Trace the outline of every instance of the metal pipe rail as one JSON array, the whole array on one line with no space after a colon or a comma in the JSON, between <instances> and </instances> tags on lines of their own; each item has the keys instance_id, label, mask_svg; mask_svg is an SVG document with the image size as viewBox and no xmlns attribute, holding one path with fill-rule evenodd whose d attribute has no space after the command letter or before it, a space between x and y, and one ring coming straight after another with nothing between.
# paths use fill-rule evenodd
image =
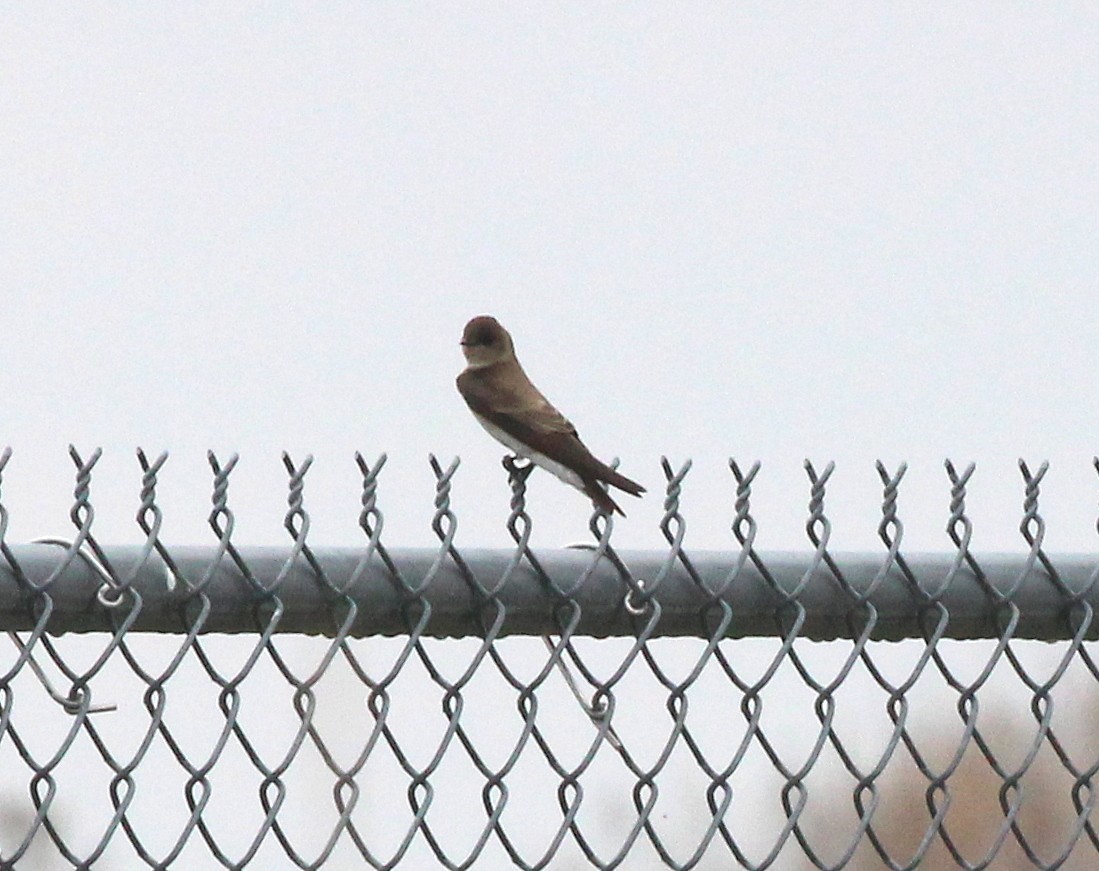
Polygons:
<instances>
[{"instance_id":1,"label":"metal pipe rail","mask_svg":"<svg viewBox=\"0 0 1099 871\"><path fill-rule=\"evenodd\" d=\"M979 572L952 554L919 554L891 560L865 553L828 555L828 561L810 554L776 553L745 560L742 553L696 552L670 561L667 553L647 551L617 552L613 558L585 549L565 549L538 554L534 566L512 550L466 550L454 557L434 549L397 549L365 559L362 549L313 550L308 558L291 548L242 548L235 552L247 571L212 547L172 548L172 565L138 547L104 549L102 562L81 557L65 560L66 551L51 543L8 546L9 561L0 561L0 631L34 630L49 601L47 632L114 631L124 618L130 632L185 633L199 620L199 632L256 632L258 616L276 632L333 635L339 630L351 637L407 635L412 620L428 614L420 635L435 637L479 635L478 616L498 607L505 617L495 636L557 634L564 610L577 609L571 634L586 636L712 636L719 625L723 637L784 635L797 620L797 637L822 640L850 637L868 627L872 639L922 638L931 622L943 621L941 638L1000 638L1014 614L1013 638L1054 640L1074 637L1085 622L1084 639L1099 638L1099 622L1089 618L1099 601L1095 559L1077 555L1046 558L1055 573L1033 556L996 554L973 561ZM350 607L354 618L343 626Z\"/></svg>"}]
</instances>

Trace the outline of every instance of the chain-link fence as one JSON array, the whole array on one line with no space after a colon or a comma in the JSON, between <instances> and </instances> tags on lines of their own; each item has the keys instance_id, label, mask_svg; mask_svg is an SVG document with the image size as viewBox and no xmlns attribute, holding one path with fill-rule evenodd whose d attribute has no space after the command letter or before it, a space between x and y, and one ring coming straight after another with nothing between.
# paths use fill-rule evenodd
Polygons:
<instances>
[{"instance_id":1,"label":"chain-link fence","mask_svg":"<svg viewBox=\"0 0 1099 871\"><path fill-rule=\"evenodd\" d=\"M1099 859L1099 840L1090 820L1099 747L1093 726L1099 675L1086 643L1099 635L1093 616L1099 557L1047 556L1037 495L1046 467L1023 472L1022 554L975 556L965 494L973 468L946 467L951 495L946 527L952 553L906 553L896 497L905 470L882 467L881 553L833 553L824 497L833 468L806 467L810 492L805 553L758 553L750 497L759 466L730 465L730 548L724 552L688 552L679 495L690 466L667 463L660 549L625 552L612 545L613 518L593 514L589 546L534 552L525 489L529 470L509 462L511 550L459 550L449 488L459 465L431 462L436 481L433 548L386 548L376 486L385 458L369 465L360 455L362 540L348 549L312 548L302 487L311 463L288 458L287 548L237 547L228 485L237 460L211 457L213 544L171 548L162 541L157 485L166 454L151 462L141 451L140 546L114 548L96 540L89 486L98 451L86 460L75 451L74 536L20 544L8 541L8 509L0 499L0 625L11 641L0 663L0 868L496 868L1092 868Z\"/></svg>"}]
</instances>

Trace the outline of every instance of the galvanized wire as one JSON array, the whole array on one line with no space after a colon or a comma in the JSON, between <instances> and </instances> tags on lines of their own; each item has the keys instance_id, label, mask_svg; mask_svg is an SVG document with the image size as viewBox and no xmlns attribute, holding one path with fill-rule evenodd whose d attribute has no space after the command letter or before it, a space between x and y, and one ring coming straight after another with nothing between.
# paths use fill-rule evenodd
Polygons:
<instances>
[{"instance_id":1,"label":"galvanized wire","mask_svg":"<svg viewBox=\"0 0 1099 871\"><path fill-rule=\"evenodd\" d=\"M101 452L84 457L74 448L73 536L20 544L8 541L9 509L0 497L0 624L13 644L0 666L0 867L225 867L394 867L430 861L441 867L635 867L642 857L663 867L822 868L1093 867L1099 847L1092 819L1099 748L1081 750L1067 734L1094 714L1078 679L1099 683L1089 641L1096 639L1099 558L1047 555L1039 495L1049 465L1021 465L1025 554L975 556L965 496L975 469L946 463L948 555L906 553L898 498L908 466L876 466L881 483L880 554L837 554L825 502L835 466L808 463L807 554L760 554L750 500L761 468L730 462L731 550L690 554L681 497L693 465L661 462L665 481L660 550L620 551L613 545L614 517L595 510L588 545L535 553L526 484L531 468L508 457L510 551L460 549L452 486L461 464L429 458L435 486L431 549L389 549L377 492L385 454L371 464L358 454L361 545L344 549L314 548L304 490L313 459L282 457L287 477L286 548L238 548L228 487L239 458L210 455L212 545L186 548L165 544L157 484L168 457L139 453L141 545L118 548L98 541L90 483ZM980 704L1006 675L1026 696L1021 745L1005 753L997 721ZM404 787L407 818L396 837L378 838L371 793L387 788L377 773L383 763ZM976 849L966 814L973 758L994 778L995 812L982 814L985 837ZM593 823L590 797L610 773L630 788L611 840ZM688 770L700 783L690 838L663 823L675 783ZM1034 822L1027 786L1058 783L1065 811L1056 831ZM479 686L489 680L516 733L486 745ZM936 714L958 733L948 744L928 739L918 716L928 684L950 704ZM857 703L886 724L873 747L854 736L844 693L862 686ZM770 782L771 836L762 844L743 795L762 779ZM555 813L515 816L531 786L531 765L553 786ZM224 773L254 784L246 820L224 820ZM338 733L322 724L336 674L358 702ZM909 841L899 844L895 791L901 769L922 795L920 813L905 812ZM453 789L456 766L480 796L457 816L435 810ZM285 739L272 754L265 728L248 717L257 692L271 721L280 715ZM200 708L210 740L198 751L190 736L202 684L214 691L217 706ZM714 710L734 702L740 719L716 752L712 736ZM143 807L151 795L177 809L175 830L151 824ZM791 686L811 700L810 718L780 720ZM1052 661L1035 667L1023 648L1030 637L1056 641ZM424 754L401 709L442 731ZM77 835L72 807L103 807L92 834ZM303 793L319 811L306 835L291 808ZM879 639L907 638L913 654L900 669ZM43 717L62 723L60 735L45 752L37 732ZM824 673L812 639L841 639ZM960 655L958 638L982 638L978 662ZM639 678L649 687L644 723L633 714ZM75 654L65 633L90 633L91 653ZM522 635L541 636L542 654L515 647ZM260 675L290 695L279 709ZM737 647L745 636L770 639L766 649ZM845 825L820 827L842 805ZM614 647L595 647L590 637L618 636ZM235 633L240 643L226 655L222 633ZM293 641L313 635L307 661ZM464 637L460 658L441 640ZM317 781L304 787L296 774L307 767ZM0 484L13 452L0 453ZM156 786L170 774L178 793ZM789 752L793 732L806 749ZM577 723L562 739L561 721Z\"/></svg>"}]
</instances>

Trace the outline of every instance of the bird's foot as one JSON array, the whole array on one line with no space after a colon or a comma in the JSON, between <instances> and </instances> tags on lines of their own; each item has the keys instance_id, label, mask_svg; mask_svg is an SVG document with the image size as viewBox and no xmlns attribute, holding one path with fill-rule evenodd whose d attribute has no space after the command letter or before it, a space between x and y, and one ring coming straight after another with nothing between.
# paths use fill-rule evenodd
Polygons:
<instances>
[{"instance_id":1,"label":"bird's foot","mask_svg":"<svg viewBox=\"0 0 1099 871\"><path fill-rule=\"evenodd\" d=\"M504 455L502 462L503 467L508 471L509 475L514 475L525 479L534 468L533 462L525 459L516 454Z\"/></svg>"}]
</instances>

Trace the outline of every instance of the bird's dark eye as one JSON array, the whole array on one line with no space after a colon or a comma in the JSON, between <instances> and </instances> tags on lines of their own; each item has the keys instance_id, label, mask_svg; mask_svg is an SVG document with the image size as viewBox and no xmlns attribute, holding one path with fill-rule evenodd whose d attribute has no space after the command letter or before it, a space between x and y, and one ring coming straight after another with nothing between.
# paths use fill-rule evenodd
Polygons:
<instances>
[{"instance_id":1,"label":"bird's dark eye","mask_svg":"<svg viewBox=\"0 0 1099 871\"><path fill-rule=\"evenodd\" d=\"M490 329L486 327L473 330L469 338L468 344L475 346L487 346L492 344L495 338L494 332Z\"/></svg>"}]
</instances>

